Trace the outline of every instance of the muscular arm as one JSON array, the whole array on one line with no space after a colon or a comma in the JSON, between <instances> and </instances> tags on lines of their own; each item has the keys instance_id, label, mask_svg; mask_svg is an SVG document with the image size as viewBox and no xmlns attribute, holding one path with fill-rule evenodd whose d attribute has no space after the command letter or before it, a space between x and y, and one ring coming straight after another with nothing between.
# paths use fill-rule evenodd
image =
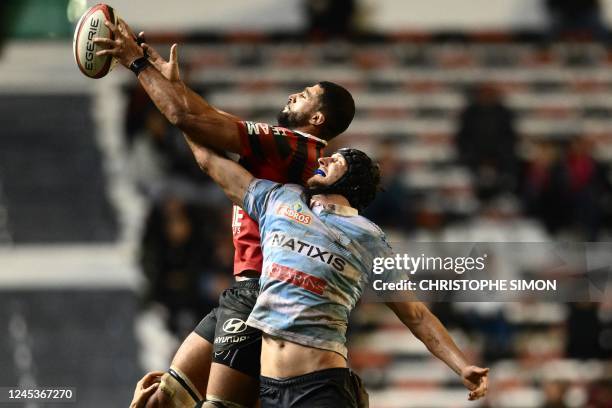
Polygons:
<instances>
[{"instance_id":1,"label":"muscular arm","mask_svg":"<svg viewBox=\"0 0 612 408\"><path fill-rule=\"evenodd\" d=\"M424 343L430 352L444 362L460 376L465 387L469 389L468 399L473 401L487 395L488 385L488 368L483 368L468 364L466 358L454 342L443 325L428 309L422 302L386 302L387 305L413 333L420 340Z\"/></svg>"},{"instance_id":2,"label":"muscular arm","mask_svg":"<svg viewBox=\"0 0 612 408\"><path fill-rule=\"evenodd\" d=\"M202 146L194 146L194 143L187 138L187 141L190 146L198 164L202 170L208 174L223 190L230 200L237 205L242 206L245 194L250 184L253 180L253 175L241 166L233 161L223 157L210 149Z\"/></svg>"},{"instance_id":3,"label":"muscular arm","mask_svg":"<svg viewBox=\"0 0 612 408\"><path fill-rule=\"evenodd\" d=\"M163 115L174 125L181 129L188 136L190 141L200 146L205 146L220 150L227 150L240 154L240 137L236 117L217 110L201 97L187 87L177 78L171 81L154 67L150 66L139 73L139 81L151 99ZM124 21L120 20L117 26L107 21L104 23L113 32L115 39L101 38L95 38L93 42L105 48L95 54L99 56L111 55L126 67L130 67L131 63L144 56L144 51L136 42L134 33Z\"/></svg>"},{"instance_id":4,"label":"muscular arm","mask_svg":"<svg viewBox=\"0 0 612 408\"><path fill-rule=\"evenodd\" d=\"M411 331L420 340L424 343L430 352L449 366L452 370L461 375L462 371L468 364L466 358L454 342L445 328L442 324L429 310L422 302L390 302L385 303Z\"/></svg>"},{"instance_id":5,"label":"muscular arm","mask_svg":"<svg viewBox=\"0 0 612 408\"><path fill-rule=\"evenodd\" d=\"M240 138L237 123L239 119L215 108L190 89L181 81L170 81L152 66L139 73L139 81L151 99L160 111L171 123L179 128L187 135L189 141L198 145L210 147L217 150L224 150L240 153Z\"/></svg>"}]
</instances>

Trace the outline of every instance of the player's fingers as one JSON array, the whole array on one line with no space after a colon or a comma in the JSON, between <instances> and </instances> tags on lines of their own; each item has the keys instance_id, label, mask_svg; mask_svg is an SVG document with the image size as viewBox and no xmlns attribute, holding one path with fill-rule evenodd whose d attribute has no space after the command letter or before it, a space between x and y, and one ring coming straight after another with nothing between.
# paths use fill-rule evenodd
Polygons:
<instances>
[{"instance_id":1,"label":"player's fingers","mask_svg":"<svg viewBox=\"0 0 612 408\"><path fill-rule=\"evenodd\" d=\"M127 33L127 31L121 21L120 19L117 24L118 31L123 35L126 35Z\"/></svg>"},{"instance_id":2,"label":"player's fingers","mask_svg":"<svg viewBox=\"0 0 612 408\"><path fill-rule=\"evenodd\" d=\"M169 59L170 66L170 70L168 79L172 81L180 81L180 73L178 63L178 48L177 44L173 44L171 47Z\"/></svg>"},{"instance_id":3,"label":"player's fingers","mask_svg":"<svg viewBox=\"0 0 612 408\"><path fill-rule=\"evenodd\" d=\"M94 43L99 44L107 45L112 46L116 45L115 40L109 39L107 38L95 37L93 40Z\"/></svg>"},{"instance_id":4,"label":"player's fingers","mask_svg":"<svg viewBox=\"0 0 612 408\"><path fill-rule=\"evenodd\" d=\"M146 397L150 396L157 388L158 387L160 383L159 382L155 382L143 390L143 396Z\"/></svg>"},{"instance_id":5,"label":"player's fingers","mask_svg":"<svg viewBox=\"0 0 612 408\"><path fill-rule=\"evenodd\" d=\"M172 45L170 51L170 62L174 64L178 64L178 46L176 43Z\"/></svg>"},{"instance_id":6,"label":"player's fingers","mask_svg":"<svg viewBox=\"0 0 612 408\"><path fill-rule=\"evenodd\" d=\"M116 35L114 36L118 36L121 34L117 26L114 24L107 20L106 20L104 24Z\"/></svg>"},{"instance_id":7,"label":"player's fingers","mask_svg":"<svg viewBox=\"0 0 612 408\"><path fill-rule=\"evenodd\" d=\"M123 19L119 18L118 23L119 21L119 29L126 35L128 35L134 38L136 37L132 30L129 26Z\"/></svg>"},{"instance_id":8,"label":"player's fingers","mask_svg":"<svg viewBox=\"0 0 612 408\"><path fill-rule=\"evenodd\" d=\"M162 58L156 50L144 42L141 46L147 56L149 61L157 70L161 72L166 61Z\"/></svg>"},{"instance_id":9,"label":"player's fingers","mask_svg":"<svg viewBox=\"0 0 612 408\"><path fill-rule=\"evenodd\" d=\"M144 388L143 385L146 377L141 378L139 381L138 381L136 385L136 389L140 389Z\"/></svg>"},{"instance_id":10,"label":"player's fingers","mask_svg":"<svg viewBox=\"0 0 612 408\"><path fill-rule=\"evenodd\" d=\"M146 374L142 379L145 386L148 387L149 385L159 383L161 380L161 376L165 373L161 371L154 371Z\"/></svg>"},{"instance_id":11,"label":"player's fingers","mask_svg":"<svg viewBox=\"0 0 612 408\"><path fill-rule=\"evenodd\" d=\"M143 43L146 42L145 35L144 31L142 31L137 35L137 39L141 42L139 43Z\"/></svg>"},{"instance_id":12,"label":"player's fingers","mask_svg":"<svg viewBox=\"0 0 612 408\"><path fill-rule=\"evenodd\" d=\"M144 43L140 46L147 51L150 61L156 63L163 63L165 62L158 52L152 47L148 44Z\"/></svg>"},{"instance_id":13,"label":"player's fingers","mask_svg":"<svg viewBox=\"0 0 612 408\"><path fill-rule=\"evenodd\" d=\"M488 374L489 370L489 368L485 368L475 367L474 370L475 373L482 375Z\"/></svg>"},{"instance_id":14,"label":"player's fingers","mask_svg":"<svg viewBox=\"0 0 612 408\"><path fill-rule=\"evenodd\" d=\"M477 388L470 393L473 394L475 399L481 398L482 397L486 395L488 388L488 381L486 377L485 376Z\"/></svg>"},{"instance_id":15,"label":"player's fingers","mask_svg":"<svg viewBox=\"0 0 612 408\"><path fill-rule=\"evenodd\" d=\"M115 49L107 49L103 50L96 52L96 56L100 56L109 55L115 56L118 54L119 50Z\"/></svg>"},{"instance_id":16,"label":"player's fingers","mask_svg":"<svg viewBox=\"0 0 612 408\"><path fill-rule=\"evenodd\" d=\"M136 392L133 400L129 408L144 408L148 400L153 393L158 387L160 383L155 383L145 389L140 390L139 387ZM141 385L139 381L139 386Z\"/></svg>"}]
</instances>

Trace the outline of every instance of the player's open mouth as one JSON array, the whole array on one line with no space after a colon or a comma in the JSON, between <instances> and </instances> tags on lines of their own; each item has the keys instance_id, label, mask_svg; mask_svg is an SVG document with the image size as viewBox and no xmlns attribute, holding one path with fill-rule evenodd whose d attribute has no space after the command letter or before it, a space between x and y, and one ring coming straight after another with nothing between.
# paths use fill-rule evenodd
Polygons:
<instances>
[{"instance_id":1,"label":"player's open mouth","mask_svg":"<svg viewBox=\"0 0 612 408\"><path fill-rule=\"evenodd\" d=\"M320 176L324 177L326 176L325 172L321 169L316 169L314 173L314 175L322 175Z\"/></svg>"}]
</instances>

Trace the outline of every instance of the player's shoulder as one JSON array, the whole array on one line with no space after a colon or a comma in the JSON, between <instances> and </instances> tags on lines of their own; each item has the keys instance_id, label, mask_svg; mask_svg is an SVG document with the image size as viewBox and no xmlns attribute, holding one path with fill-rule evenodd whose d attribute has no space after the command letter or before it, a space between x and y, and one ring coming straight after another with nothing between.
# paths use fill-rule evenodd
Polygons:
<instances>
[{"instance_id":1,"label":"player's shoulder","mask_svg":"<svg viewBox=\"0 0 612 408\"><path fill-rule=\"evenodd\" d=\"M307 202L308 200L305 188L297 184L278 184L274 190L270 191L269 198L269 208L274 208L277 212L279 208L286 207L295 209L297 205L300 208L304 208L308 206Z\"/></svg>"},{"instance_id":2,"label":"player's shoulder","mask_svg":"<svg viewBox=\"0 0 612 408\"><path fill-rule=\"evenodd\" d=\"M358 215L352 218L352 223L363 237L364 239L368 238L373 239L377 241L383 241L386 245L387 241L386 235L384 232L378 225L369 219L362 215Z\"/></svg>"},{"instance_id":3,"label":"player's shoulder","mask_svg":"<svg viewBox=\"0 0 612 408\"><path fill-rule=\"evenodd\" d=\"M293 195L304 196L305 194L305 188L299 184L287 183L288 184L284 184L280 187L280 191Z\"/></svg>"},{"instance_id":4,"label":"player's shoulder","mask_svg":"<svg viewBox=\"0 0 612 408\"><path fill-rule=\"evenodd\" d=\"M248 189L255 194L260 193L264 193L274 200L280 199L281 200L289 198L292 199L305 197L305 188L297 184L290 184L292 183L284 184L264 179L255 178Z\"/></svg>"}]
</instances>

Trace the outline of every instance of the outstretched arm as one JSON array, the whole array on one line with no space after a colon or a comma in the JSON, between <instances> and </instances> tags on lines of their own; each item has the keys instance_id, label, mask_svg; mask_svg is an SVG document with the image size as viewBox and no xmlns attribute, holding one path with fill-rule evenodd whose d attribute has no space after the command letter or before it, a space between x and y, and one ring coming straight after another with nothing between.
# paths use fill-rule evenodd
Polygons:
<instances>
[{"instance_id":1,"label":"outstretched arm","mask_svg":"<svg viewBox=\"0 0 612 408\"><path fill-rule=\"evenodd\" d=\"M217 153L210 149L202 146L193 146L193 142L187 138L187 141L191 148L199 166L205 172L220 186L231 201L238 206L243 206L243 199L250 185L254 178L252 174L235 162L221 156Z\"/></svg>"},{"instance_id":2,"label":"outstretched arm","mask_svg":"<svg viewBox=\"0 0 612 408\"><path fill-rule=\"evenodd\" d=\"M208 102L191 90L181 80L173 81L168 79L154 67L149 67L140 72L138 80L162 114L173 124L189 135L190 140L198 145L204 145L220 150L227 150L236 153L240 153L240 139L237 122L238 118L221 111L211 106ZM100 38L93 40L98 44L104 45L109 48L97 52L97 55L113 55L124 67L129 67L132 62L144 56L144 51L136 42L134 34L124 21L120 20L117 26L109 22L104 23L114 32L115 40Z\"/></svg>"},{"instance_id":3,"label":"outstretched arm","mask_svg":"<svg viewBox=\"0 0 612 408\"><path fill-rule=\"evenodd\" d=\"M482 397L487 393L488 380L487 376L489 369L469 365L465 356L457 346L442 323L435 317L423 303L416 302L387 302L386 304L413 333L416 337L424 343L430 352L445 363L462 378L464 384L470 391L468 398L474 400Z\"/></svg>"}]
</instances>

